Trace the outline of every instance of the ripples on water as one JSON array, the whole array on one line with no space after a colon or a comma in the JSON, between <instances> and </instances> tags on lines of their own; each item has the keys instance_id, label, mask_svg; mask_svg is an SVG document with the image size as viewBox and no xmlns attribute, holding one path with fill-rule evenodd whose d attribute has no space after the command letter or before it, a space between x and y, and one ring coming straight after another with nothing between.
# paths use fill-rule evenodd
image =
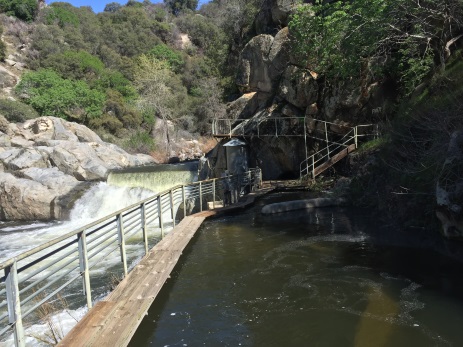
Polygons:
<instances>
[{"instance_id":1,"label":"ripples on water","mask_svg":"<svg viewBox=\"0 0 463 347\"><path fill-rule=\"evenodd\" d=\"M462 264L430 250L418 247L409 240L423 239L423 248L439 240L419 234L407 235L380 225L367 211L329 208L312 211L295 212L265 217L260 215L260 206L250 213L207 222L185 254L174 275L163 290L131 343L132 346L154 345L159 346L354 346L463 346L463 282L461 278Z\"/></svg>"}]
</instances>

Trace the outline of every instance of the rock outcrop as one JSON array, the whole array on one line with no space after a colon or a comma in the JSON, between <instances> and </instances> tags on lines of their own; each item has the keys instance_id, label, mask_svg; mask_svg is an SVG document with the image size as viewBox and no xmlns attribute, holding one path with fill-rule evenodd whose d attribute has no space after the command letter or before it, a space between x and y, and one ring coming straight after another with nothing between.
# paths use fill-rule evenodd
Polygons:
<instances>
[{"instance_id":1,"label":"rock outcrop","mask_svg":"<svg viewBox=\"0 0 463 347\"><path fill-rule=\"evenodd\" d=\"M452 134L449 145L446 159L444 164L436 186L436 201L438 206L436 214L442 225L442 230L445 236L463 238L463 147L463 132L457 131Z\"/></svg>"},{"instance_id":2,"label":"rock outcrop","mask_svg":"<svg viewBox=\"0 0 463 347\"><path fill-rule=\"evenodd\" d=\"M88 182L105 180L109 170L119 169L134 166L140 166L154 163L153 157L141 154L131 155L116 146L102 141L99 136L85 126L52 117L43 117L28 121L22 124L16 124L7 122L4 117L0 115L0 220L32 220L37 219L44 220L61 218L73 199L81 194L82 190L88 188Z\"/></svg>"},{"instance_id":3,"label":"rock outcrop","mask_svg":"<svg viewBox=\"0 0 463 347\"><path fill-rule=\"evenodd\" d=\"M286 137L281 131L273 137L261 138L256 128L269 118L306 117L307 134L317 131L324 134L324 129L316 129L315 120L330 121L329 130L335 136L344 135L347 127L382 119L387 116L388 102L393 105L395 98L388 90L395 90L394 86L388 86L388 80L375 81L373 74L366 74L360 78L348 78L329 81L304 65L292 54L289 28L287 26L290 15L301 1L293 0L267 0L264 4L255 21L255 31L259 34L250 40L241 53L236 79L236 83L243 95L228 106L227 119L249 119L244 126L235 121L234 126L241 127L236 133L246 134L245 138L248 143L250 163L253 167L258 160L263 172L265 179L294 178L299 176L300 164L308 154L316 152L323 143L324 135L322 142L309 138L304 141L304 131L297 130L300 136ZM295 130L288 126L288 134L295 135ZM371 62L372 66L381 62Z\"/></svg>"}]
</instances>

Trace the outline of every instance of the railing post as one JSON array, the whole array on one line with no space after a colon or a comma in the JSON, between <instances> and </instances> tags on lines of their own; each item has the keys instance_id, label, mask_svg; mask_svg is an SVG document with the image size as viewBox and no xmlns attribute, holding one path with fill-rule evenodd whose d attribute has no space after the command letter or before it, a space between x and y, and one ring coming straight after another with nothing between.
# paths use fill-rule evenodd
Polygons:
<instances>
[{"instance_id":1,"label":"railing post","mask_svg":"<svg viewBox=\"0 0 463 347\"><path fill-rule=\"evenodd\" d=\"M20 347L25 347L25 338L21 312L21 306L19 294L18 276L17 269L17 262L15 261L10 267L5 268L6 288L7 300L9 319L9 323L13 326L15 346Z\"/></svg>"},{"instance_id":2,"label":"railing post","mask_svg":"<svg viewBox=\"0 0 463 347\"><path fill-rule=\"evenodd\" d=\"M185 187L186 186L182 185L182 192L183 208L184 215L183 217L185 218L187 214L186 213L186 200Z\"/></svg>"},{"instance_id":3,"label":"railing post","mask_svg":"<svg viewBox=\"0 0 463 347\"><path fill-rule=\"evenodd\" d=\"M125 238L123 222L123 217L121 212L117 217L117 221L118 237L120 246L121 260L123 264L124 276L124 277L127 276L128 271L127 268L126 250L125 247Z\"/></svg>"},{"instance_id":4,"label":"railing post","mask_svg":"<svg viewBox=\"0 0 463 347\"><path fill-rule=\"evenodd\" d=\"M145 255L148 254L149 249L148 240L147 230L146 221L146 205L144 202L141 206L141 222L143 237L144 246L145 250Z\"/></svg>"},{"instance_id":5,"label":"railing post","mask_svg":"<svg viewBox=\"0 0 463 347\"><path fill-rule=\"evenodd\" d=\"M355 148L358 148L358 129L356 125L354 128L354 134Z\"/></svg>"},{"instance_id":6,"label":"railing post","mask_svg":"<svg viewBox=\"0 0 463 347\"><path fill-rule=\"evenodd\" d=\"M199 198L200 208L200 212L204 211L203 210L202 205L202 183L200 180L199 185Z\"/></svg>"},{"instance_id":7,"label":"railing post","mask_svg":"<svg viewBox=\"0 0 463 347\"><path fill-rule=\"evenodd\" d=\"M161 195L158 195L157 201L158 203L158 212L159 226L161 230L161 239L165 238L164 237L163 217L162 214L163 213L162 208L161 199Z\"/></svg>"},{"instance_id":8,"label":"railing post","mask_svg":"<svg viewBox=\"0 0 463 347\"><path fill-rule=\"evenodd\" d=\"M216 180L214 177L212 184L212 191L213 201L212 206L213 204L213 209L215 209L216 192Z\"/></svg>"},{"instance_id":9,"label":"railing post","mask_svg":"<svg viewBox=\"0 0 463 347\"><path fill-rule=\"evenodd\" d=\"M173 227L175 227L176 223L175 221L174 208L173 194L173 190L171 188L170 193L170 203L171 215L173 222Z\"/></svg>"},{"instance_id":10,"label":"railing post","mask_svg":"<svg viewBox=\"0 0 463 347\"><path fill-rule=\"evenodd\" d=\"M315 179L315 164L314 155L312 155L312 178Z\"/></svg>"},{"instance_id":11,"label":"railing post","mask_svg":"<svg viewBox=\"0 0 463 347\"><path fill-rule=\"evenodd\" d=\"M325 121L324 125L325 131L325 136L326 142L327 154L329 160L330 157L329 143L328 139L327 124Z\"/></svg>"},{"instance_id":12,"label":"railing post","mask_svg":"<svg viewBox=\"0 0 463 347\"><path fill-rule=\"evenodd\" d=\"M248 174L248 178L249 190L251 193L252 189L252 185L251 183L252 181L251 172L249 169Z\"/></svg>"},{"instance_id":13,"label":"railing post","mask_svg":"<svg viewBox=\"0 0 463 347\"><path fill-rule=\"evenodd\" d=\"M78 240L79 262L81 275L83 276L83 292L86 297L88 310L92 308L91 288L90 281L90 277L88 259L87 249L86 234L85 230L77 235Z\"/></svg>"}]
</instances>

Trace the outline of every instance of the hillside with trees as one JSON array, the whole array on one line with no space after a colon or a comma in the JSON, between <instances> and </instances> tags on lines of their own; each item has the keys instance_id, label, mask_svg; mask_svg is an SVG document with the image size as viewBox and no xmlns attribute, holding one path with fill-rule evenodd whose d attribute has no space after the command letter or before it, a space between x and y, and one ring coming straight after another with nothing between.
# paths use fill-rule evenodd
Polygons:
<instances>
[{"instance_id":1,"label":"hillside with trees","mask_svg":"<svg viewBox=\"0 0 463 347\"><path fill-rule=\"evenodd\" d=\"M160 4L130 0L124 5L114 2L108 3L102 13L94 13L90 7L77 8L65 2L55 2L48 6L34 0L27 1L1 0L0 6L3 35L0 58L14 60L20 68L16 81L9 82L13 91L0 101L0 110L7 119L16 121L14 109L25 109L20 118L43 116L54 116L86 125L95 130L105 139L119 144L130 150L146 152L163 151L169 157L169 142L176 136L189 139L208 134L210 119L224 114L226 96L236 92L233 81L234 69L245 32L258 8L258 3L235 0L227 1L215 1L196 11L198 1L178 1L168 0ZM7 71L2 71L4 87L10 77ZM231 17L241 19L234 22Z\"/></svg>"}]
</instances>

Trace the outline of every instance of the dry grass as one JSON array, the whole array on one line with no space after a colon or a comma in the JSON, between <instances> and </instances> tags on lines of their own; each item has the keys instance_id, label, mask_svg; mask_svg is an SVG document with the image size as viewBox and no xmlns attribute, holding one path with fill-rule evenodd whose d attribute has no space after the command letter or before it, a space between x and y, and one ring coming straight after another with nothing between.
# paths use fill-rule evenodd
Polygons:
<instances>
[{"instance_id":1,"label":"dry grass","mask_svg":"<svg viewBox=\"0 0 463 347\"><path fill-rule=\"evenodd\" d=\"M64 331L62 323L60 319L53 318L53 315L60 311L64 310L71 317L77 322L78 320L74 317L71 314L68 310L68 303L62 296L58 295L56 300L51 302L47 302L41 305L38 310L38 315L40 319L46 326L46 328L41 334L37 333L31 333L27 335L32 337L42 344L50 346L56 346L64 337ZM37 298L37 300L41 300L41 298Z\"/></svg>"}]
</instances>

